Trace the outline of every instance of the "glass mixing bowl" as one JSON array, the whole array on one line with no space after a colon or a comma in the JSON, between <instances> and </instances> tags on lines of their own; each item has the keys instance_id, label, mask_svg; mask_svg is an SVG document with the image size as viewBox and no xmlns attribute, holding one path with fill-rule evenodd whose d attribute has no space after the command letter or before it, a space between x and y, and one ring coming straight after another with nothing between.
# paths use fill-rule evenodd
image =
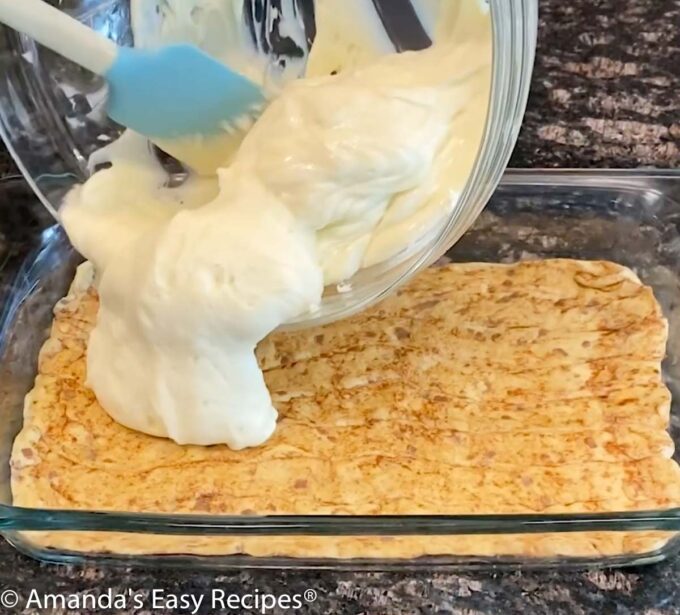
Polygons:
<instances>
[{"instance_id":1,"label":"glass mixing bowl","mask_svg":"<svg viewBox=\"0 0 680 615\"><path fill-rule=\"evenodd\" d=\"M27 37L2 27L0 34L2 73L0 80L0 132L9 150L38 197L56 218L62 199L72 186L87 180L89 156L121 134L121 128L108 119L105 112L106 88L102 80L48 50L40 47ZM423 267L433 262L460 238L478 216L496 187L506 166L519 130L527 99L535 49L537 22L537 0L489 0L493 48L489 106L480 147L458 204L434 235L430 235L407 254L361 271L348 281L326 289L320 309L312 314L303 315L289 326L320 324L348 316L381 299ZM129 0L56 0L57 6L122 45L133 44ZM419 20L417 8L408 0L372 0L385 32L398 51L427 46L426 26ZM312 44L315 32L313 0L295 0L296 9L302 12L307 43ZM278 61L290 51L276 47L281 36L261 36L262 30L250 23L254 38ZM182 170L173 160L164 159L170 182L181 178ZM261 14L263 3L259 0L243 0L264 22L271 21ZM269 0L263 5L275 11L280 0ZM484 0L438 0L465 3Z\"/></svg>"}]
</instances>

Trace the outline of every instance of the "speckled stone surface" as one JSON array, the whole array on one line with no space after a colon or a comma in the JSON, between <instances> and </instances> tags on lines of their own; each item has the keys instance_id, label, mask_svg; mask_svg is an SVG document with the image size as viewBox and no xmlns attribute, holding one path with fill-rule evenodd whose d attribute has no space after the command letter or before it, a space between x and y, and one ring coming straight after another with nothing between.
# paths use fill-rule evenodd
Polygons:
<instances>
[{"instance_id":1,"label":"speckled stone surface","mask_svg":"<svg viewBox=\"0 0 680 615\"><path fill-rule=\"evenodd\" d=\"M308 589L316 591L316 599L297 610L274 609L270 613L310 613L322 615L388 615L445 614L466 615L515 613L557 615L605 614L646 615L674 614L680 612L680 560L652 568L611 571L566 572L450 573L354 573L261 571L228 574L194 571L140 570L135 572L64 566L37 565L22 557L13 555L8 545L1 545L0 555L6 563L0 572L0 586L16 588L21 595L22 606L33 588L39 594L53 593L63 595L104 592L127 595L130 608L124 613L189 613L191 610L152 609L152 589L169 594L187 594L205 597L198 614L229 612L210 608L212 590L223 589L226 594L271 593L277 595L303 593ZM40 613L39 609L1 610L10 613ZM255 612L235 610L231 613Z\"/></svg>"},{"instance_id":2,"label":"speckled stone surface","mask_svg":"<svg viewBox=\"0 0 680 615\"><path fill-rule=\"evenodd\" d=\"M540 27L534 77L525 122L510 165L520 167L605 167L609 168L649 166L677 168L680 164L680 42L680 4L673 0L540 0Z\"/></svg>"},{"instance_id":3,"label":"speckled stone surface","mask_svg":"<svg viewBox=\"0 0 680 615\"><path fill-rule=\"evenodd\" d=\"M303 593L307 588L316 591L316 599L297 611L280 609L269 612L405 614L428 613L540 613L553 614L608 613L660 615L680 613L680 558L654 566L621 570L476 572L446 573L362 573L248 571L233 573L178 570L126 569L42 565L16 553L6 542L0 542L0 604L7 589L16 590L20 597L16 607L0 606L0 613L37 613L46 611L25 605L31 591L67 596L107 592L125 595L128 608L101 612L146 613L190 613L192 609L153 608L152 590L205 597L198 613L221 612L210 605L210 592L218 588L228 593ZM541 23L535 75L525 124L512 160L513 167L680 167L680 2L676 0L541 0ZM5 208L1 214L0 236L12 235L11 250L21 249L14 228L42 222L29 215L9 219ZM17 172L7 155L0 155L0 176ZM89 612L71 609L64 612Z\"/></svg>"}]
</instances>

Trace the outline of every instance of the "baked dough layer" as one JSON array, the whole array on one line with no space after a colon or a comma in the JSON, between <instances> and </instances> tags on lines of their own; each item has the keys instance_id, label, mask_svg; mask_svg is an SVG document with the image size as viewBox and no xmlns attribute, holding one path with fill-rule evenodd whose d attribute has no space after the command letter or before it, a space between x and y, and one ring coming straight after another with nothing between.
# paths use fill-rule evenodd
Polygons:
<instances>
[{"instance_id":1,"label":"baked dough layer","mask_svg":"<svg viewBox=\"0 0 680 615\"><path fill-rule=\"evenodd\" d=\"M614 263L552 260L505 265L461 264L429 269L381 305L343 322L299 332L273 334L256 349L281 419L274 437L260 448L234 452L223 446L182 446L126 429L109 418L85 383L85 351L98 308L96 291L76 285L56 307L51 336L41 352L35 387L26 399L24 428L15 440L12 459L12 490L16 506L114 511L222 514L353 514L357 515L565 513L659 509L680 506L680 469L671 458L674 445L667 431L671 396L660 378L668 327L652 292L631 271ZM71 550L128 553L246 554L306 557L415 557L425 555L589 556L647 552L661 546L674 535L662 532L423 537L170 537L84 532L27 532L33 544Z\"/></svg>"}]
</instances>

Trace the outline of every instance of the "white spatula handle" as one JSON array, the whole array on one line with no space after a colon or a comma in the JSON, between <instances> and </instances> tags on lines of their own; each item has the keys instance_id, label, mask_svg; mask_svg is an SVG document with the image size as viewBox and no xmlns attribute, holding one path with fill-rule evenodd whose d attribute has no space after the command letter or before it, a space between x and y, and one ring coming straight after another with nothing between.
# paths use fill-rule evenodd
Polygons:
<instances>
[{"instance_id":1,"label":"white spatula handle","mask_svg":"<svg viewBox=\"0 0 680 615\"><path fill-rule=\"evenodd\" d=\"M0 0L0 21L19 31L24 33L45 46L97 74L104 74L111 67L117 55L117 47L114 42L102 36L61 11L40 0Z\"/></svg>"}]
</instances>

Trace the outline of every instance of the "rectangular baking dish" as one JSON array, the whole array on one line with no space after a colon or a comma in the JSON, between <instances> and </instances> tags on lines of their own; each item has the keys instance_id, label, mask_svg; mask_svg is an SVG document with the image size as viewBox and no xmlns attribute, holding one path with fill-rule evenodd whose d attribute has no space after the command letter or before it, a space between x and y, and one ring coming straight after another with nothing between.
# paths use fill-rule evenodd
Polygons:
<instances>
[{"instance_id":1,"label":"rectangular baking dish","mask_svg":"<svg viewBox=\"0 0 680 615\"><path fill-rule=\"evenodd\" d=\"M53 305L65 294L79 260L63 234L22 181L16 178L0 182L0 407L3 426L0 439L0 531L18 550L44 561L69 563L90 560L109 563L203 567L334 568L338 569L449 568L496 566L561 566L636 565L662 560L680 551L680 509L605 514L426 516L287 516L251 517L115 513L14 508L11 501L9 461L13 439L21 427L24 395L32 388L38 352L49 331ZM675 398L680 399L680 173L661 171L533 171L509 170L482 217L447 256L454 261L512 262L523 259L557 257L612 260L633 268L643 281L653 287L671 326L664 376ZM662 547L643 553L612 557L509 558L505 557L430 557L407 560L353 560L265 558L246 556L144 555L68 552L42 548L31 542L28 530L120 532L132 534L273 537L303 540L343 536L384 537L460 535L465 536L539 533L565 537L574 532L625 532L666 531L669 539ZM671 436L680 444L680 402L672 403Z\"/></svg>"}]
</instances>

